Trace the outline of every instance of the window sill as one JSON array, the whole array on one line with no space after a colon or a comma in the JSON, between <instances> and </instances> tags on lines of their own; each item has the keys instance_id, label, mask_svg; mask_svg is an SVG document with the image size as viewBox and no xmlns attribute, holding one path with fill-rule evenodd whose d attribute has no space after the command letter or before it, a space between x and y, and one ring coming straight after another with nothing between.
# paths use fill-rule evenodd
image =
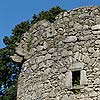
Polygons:
<instances>
[{"instance_id":1,"label":"window sill","mask_svg":"<svg viewBox=\"0 0 100 100\"><path fill-rule=\"evenodd\" d=\"M77 89L75 90L82 89L85 87L83 86L79 85L81 86L75 86L68 88L71 90L75 89L73 90Z\"/></svg>"}]
</instances>

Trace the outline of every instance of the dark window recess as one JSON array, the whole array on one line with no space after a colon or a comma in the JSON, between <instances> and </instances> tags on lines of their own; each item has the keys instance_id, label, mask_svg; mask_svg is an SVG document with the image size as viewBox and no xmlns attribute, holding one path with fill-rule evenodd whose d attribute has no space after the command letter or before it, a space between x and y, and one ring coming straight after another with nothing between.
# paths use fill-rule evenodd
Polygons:
<instances>
[{"instance_id":1,"label":"dark window recess","mask_svg":"<svg viewBox=\"0 0 100 100\"><path fill-rule=\"evenodd\" d=\"M72 85L75 86L79 86L80 84L80 71L73 71L72 74Z\"/></svg>"}]
</instances>

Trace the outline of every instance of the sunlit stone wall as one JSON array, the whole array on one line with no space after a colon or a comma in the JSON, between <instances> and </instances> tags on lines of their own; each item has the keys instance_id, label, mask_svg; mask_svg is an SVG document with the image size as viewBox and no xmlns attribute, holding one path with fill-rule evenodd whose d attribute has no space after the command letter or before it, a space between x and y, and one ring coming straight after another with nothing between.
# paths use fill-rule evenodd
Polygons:
<instances>
[{"instance_id":1,"label":"sunlit stone wall","mask_svg":"<svg viewBox=\"0 0 100 100\"><path fill-rule=\"evenodd\" d=\"M24 59L25 61L22 66L21 73L20 72L18 83L17 100L100 100L100 7L84 7L76 9L60 13L56 18L55 22L53 23L49 23L48 21L44 20L37 23L30 28L29 32L26 32L23 37L21 41L16 49L16 54L12 57L14 61L20 62ZM79 71L81 75L77 76L78 75L75 76L80 77L79 81L80 83L75 86L73 86L73 77L74 79L73 72L78 71Z\"/></svg>"}]
</instances>

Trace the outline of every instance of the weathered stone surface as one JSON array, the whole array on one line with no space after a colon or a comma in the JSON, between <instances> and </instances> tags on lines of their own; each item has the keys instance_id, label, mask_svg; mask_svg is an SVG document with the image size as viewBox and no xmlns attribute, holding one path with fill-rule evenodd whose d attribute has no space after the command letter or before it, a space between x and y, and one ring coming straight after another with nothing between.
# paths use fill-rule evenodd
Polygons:
<instances>
[{"instance_id":1,"label":"weathered stone surface","mask_svg":"<svg viewBox=\"0 0 100 100\"><path fill-rule=\"evenodd\" d=\"M52 53L57 49L55 48L50 48L48 52L51 53Z\"/></svg>"},{"instance_id":2,"label":"weathered stone surface","mask_svg":"<svg viewBox=\"0 0 100 100\"><path fill-rule=\"evenodd\" d=\"M17 54L13 54L15 55L10 57L16 62L22 62L23 58L23 57L17 55Z\"/></svg>"},{"instance_id":3,"label":"weathered stone surface","mask_svg":"<svg viewBox=\"0 0 100 100\"><path fill-rule=\"evenodd\" d=\"M91 46L88 50L89 53L94 53L94 48L91 48Z\"/></svg>"},{"instance_id":4,"label":"weathered stone surface","mask_svg":"<svg viewBox=\"0 0 100 100\"><path fill-rule=\"evenodd\" d=\"M39 56L38 58L37 56L36 62L39 63L43 61L44 60L44 56Z\"/></svg>"},{"instance_id":5,"label":"weathered stone surface","mask_svg":"<svg viewBox=\"0 0 100 100\"><path fill-rule=\"evenodd\" d=\"M21 41L16 48L16 54L11 58L14 60L18 62L24 61L19 78L18 83L17 100L99 100L100 96L100 22L98 22L100 19L100 7L94 7L90 6L92 7L84 7L60 13L55 19L54 23L51 23L45 20L40 21L35 24L31 26L29 32L24 33ZM25 60L22 59L24 58Z\"/></svg>"},{"instance_id":6,"label":"weathered stone surface","mask_svg":"<svg viewBox=\"0 0 100 100\"><path fill-rule=\"evenodd\" d=\"M68 43L72 42L76 42L77 41L77 37L75 36L70 36L64 39L66 40L63 42L68 42Z\"/></svg>"},{"instance_id":7,"label":"weathered stone surface","mask_svg":"<svg viewBox=\"0 0 100 100\"><path fill-rule=\"evenodd\" d=\"M81 75L80 84L83 85L87 85L88 83L87 84L88 79L87 81L86 71L84 70L81 71Z\"/></svg>"},{"instance_id":8,"label":"weathered stone surface","mask_svg":"<svg viewBox=\"0 0 100 100\"><path fill-rule=\"evenodd\" d=\"M100 45L100 40L96 40L95 43L96 44Z\"/></svg>"},{"instance_id":9,"label":"weathered stone surface","mask_svg":"<svg viewBox=\"0 0 100 100\"><path fill-rule=\"evenodd\" d=\"M39 45L39 46L36 47L37 51L41 51L45 48L44 47Z\"/></svg>"},{"instance_id":10,"label":"weathered stone surface","mask_svg":"<svg viewBox=\"0 0 100 100\"><path fill-rule=\"evenodd\" d=\"M93 34L100 34L100 30L98 31L93 31Z\"/></svg>"},{"instance_id":11,"label":"weathered stone surface","mask_svg":"<svg viewBox=\"0 0 100 100\"><path fill-rule=\"evenodd\" d=\"M79 69L77 70L82 69L84 68L84 64L79 62L72 64L70 67L71 70L76 70Z\"/></svg>"},{"instance_id":12,"label":"weathered stone surface","mask_svg":"<svg viewBox=\"0 0 100 100\"><path fill-rule=\"evenodd\" d=\"M96 84L100 84L100 78L96 78L98 79L95 79L94 83Z\"/></svg>"},{"instance_id":13,"label":"weathered stone surface","mask_svg":"<svg viewBox=\"0 0 100 100\"><path fill-rule=\"evenodd\" d=\"M68 55L68 52L65 48L62 52L62 56L64 57Z\"/></svg>"},{"instance_id":14,"label":"weathered stone surface","mask_svg":"<svg viewBox=\"0 0 100 100\"><path fill-rule=\"evenodd\" d=\"M97 95L98 94L94 91L89 94L91 98L92 97L96 97Z\"/></svg>"},{"instance_id":15,"label":"weathered stone surface","mask_svg":"<svg viewBox=\"0 0 100 100\"><path fill-rule=\"evenodd\" d=\"M100 25L95 25L90 28L93 30L100 30Z\"/></svg>"},{"instance_id":16,"label":"weathered stone surface","mask_svg":"<svg viewBox=\"0 0 100 100\"><path fill-rule=\"evenodd\" d=\"M48 45L46 41L44 41L43 46L44 49L47 49Z\"/></svg>"},{"instance_id":17,"label":"weathered stone surface","mask_svg":"<svg viewBox=\"0 0 100 100\"><path fill-rule=\"evenodd\" d=\"M69 100L67 93L66 96L65 94L61 100Z\"/></svg>"},{"instance_id":18,"label":"weathered stone surface","mask_svg":"<svg viewBox=\"0 0 100 100\"><path fill-rule=\"evenodd\" d=\"M51 59L51 54L46 54L44 58L46 60Z\"/></svg>"},{"instance_id":19,"label":"weathered stone surface","mask_svg":"<svg viewBox=\"0 0 100 100\"><path fill-rule=\"evenodd\" d=\"M66 77L64 81L65 81L65 86L68 87L72 87L72 75L71 71L67 72L66 73ZM70 78L69 79L69 77L70 77Z\"/></svg>"},{"instance_id":20,"label":"weathered stone surface","mask_svg":"<svg viewBox=\"0 0 100 100\"><path fill-rule=\"evenodd\" d=\"M16 53L18 53L20 55L25 56L25 52L24 52L23 48L16 48Z\"/></svg>"},{"instance_id":21,"label":"weathered stone surface","mask_svg":"<svg viewBox=\"0 0 100 100\"><path fill-rule=\"evenodd\" d=\"M82 30L82 25L78 23L75 23L74 26L75 30Z\"/></svg>"}]
</instances>

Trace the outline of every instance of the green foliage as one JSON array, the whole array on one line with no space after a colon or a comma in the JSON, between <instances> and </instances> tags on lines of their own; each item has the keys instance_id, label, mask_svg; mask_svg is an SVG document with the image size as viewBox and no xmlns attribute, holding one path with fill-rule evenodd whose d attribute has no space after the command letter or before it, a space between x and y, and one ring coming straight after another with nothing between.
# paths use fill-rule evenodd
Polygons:
<instances>
[{"instance_id":1,"label":"green foliage","mask_svg":"<svg viewBox=\"0 0 100 100\"><path fill-rule=\"evenodd\" d=\"M21 64L20 63L16 63L13 61L12 60L10 57L11 54L12 56L12 53L10 53L10 49L8 49L7 47L0 50L0 86L1 88L3 84L4 88L3 93L2 91L2 87L1 90L1 95L0 93L1 97L0 100L15 100L12 98L16 98L16 89L15 84L16 86L15 81L16 79L17 81L19 71L21 66ZM4 99L1 99L2 98Z\"/></svg>"},{"instance_id":2,"label":"green foliage","mask_svg":"<svg viewBox=\"0 0 100 100\"><path fill-rule=\"evenodd\" d=\"M5 36L3 40L6 46L6 47L0 50L0 87L4 86L4 88L3 92L1 87L1 95L0 93L1 97L0 100L2 99L3 100L15 100L16 96L16 85L18 77L18 75L20 71L21 65L22 65L21 63L17 63L12 60L10 56L14 54L15 52L16 42L19 42L22 36L25 32L29 30L30 26L29 22L28 21L24 22L23 22L15 26L15 29L14 27L12 34L14 35L10 37Z\"/></svg>"},{"instance_id":3,"label":"green foliage","mask_svg":"<svg viewBox=\"0 0 100 100\"><path fill-rule=\"evenodd\" d=\"M30 37L30 40L28 41L27 48L28 46L27 51L30 52L32 41L32 37Z\"/></svg>"},{"instance_id":4,"label":"green foliage","mask_svg":"<svg viewBox=\"0 0 100 100\"><path fill-rule=\"evenodd\" d=\"M26 21L22 22L20 24L16 25L14 29L11 31L13 31L12 34L14 34L16 36L21 35L27 31L29 30L30 26L30 25L29 21Z\"/></svg>"},{"instance_id":5,"label":"green foliage","mask_svg":"<svg viewBox=\"0 0 100 100\"><path fill-rule=\"evenodd\" d=\"M73 86L75 87L80 86L80 80L78 79L73 81ZM74 94L79 94L80 93L80 89L74 89L72 90Z\"/></svg>"},{"instance_id":6,"label":"green foliage","mask_svg":"<svg viewBox=\"0 0 100 100\"><path fill-rule=\"evenodd\" d=\"M12 31L13 36L10 37L10 38L6 36L4 37L3 42L6 44L4 45L11 47L9 48L14 48L16 46L15 43L20 41L22 36L25 32L29 30L30 26L30 25L29 21L26 21L22 22L20 24L16 25L14 29Z\"/></svg>"},{"instance_id":7,"label":"green foliage","mask_svg":"<svg viewBox=\"0 0 100 100\"><path fill-rule=\"evenodd\" d=\"M79 86L80 84L80 80L75 80L73 84L75 86Z\"/></svg>"},{"instance_id":8,"label":"green foliage","mask_svg":"<svg viewBox=\"0 0 100 100\"><path fill-rule=\"evenodd\" d=\"M74 89L71 91L75 94L79 94L80 93L80 89Z\"/></svg>"},{"instance_id":9,"label":"green foliage","mask_svg":"<svg viewBox=\"0 0 100 100\"><path fill-rule=\"evenodd\" d=\"M9 37L5 36L3 40L3 42L6 44L4 45L9 45L10 41Z\"/></svg>"},{"instance_id":10,"label":"green foliage","mask_svg":"<svg viewBox=\"0 0 100 100\"><path fill-rule=\"evenodd\" d=\"M4 96L3 97L2 96L0 100L16 100L16 92L17 92L15 88L17 87L11 86L10 87L6 89L6 92Z\"/></svg>"},{"instance_id":11,"label":"green foliage","mask_svg":"<svg viewBox=\"0 0 100 100\"><path fill-rule=\"evenodd\" d=\"M5 36L3 40L4 44L5 42L6 47L2 49L0 49L0 100L16 100L17 83L18 76L20 72L21 66L23 62L21 63L17 63L13 61L10 57L11 56L15 53L15 51L16 43L20 42L21 38L25 32L29 30L30 26L38 21L45 19L51 22L54 22L55 20L55 16L56 16L61 12L65 10L63 10L59 7L55 7L51 9L48 11L43 12L45 11L43 11L39 14L38 15L34 14L33 17L32 21L31 19L31 25L29 21L25 21L20 23L21 24L16 25L14 29L12 31L12 36L9 37ZM31 39L29 42L29 49L27 50L30 50ZM3 90L2 87L2 86L4 86Z\"/></svg>"},{"instance_id":12,"label":"green foliage","mask_svg":"<svg viewBox=\"0 0 100 100\"><path fill-rule=\"evenodd\" d=\"M55 21L55 17L61 12L66 11L62 9L58 6L57 6L52 8L48 11L41 11L38 15L34 14L33 17L32 21L30 22L33 24L37 22L38 21L45 19L49 21L50 22L54 22Z\"/></svg>"}]
</instances>

